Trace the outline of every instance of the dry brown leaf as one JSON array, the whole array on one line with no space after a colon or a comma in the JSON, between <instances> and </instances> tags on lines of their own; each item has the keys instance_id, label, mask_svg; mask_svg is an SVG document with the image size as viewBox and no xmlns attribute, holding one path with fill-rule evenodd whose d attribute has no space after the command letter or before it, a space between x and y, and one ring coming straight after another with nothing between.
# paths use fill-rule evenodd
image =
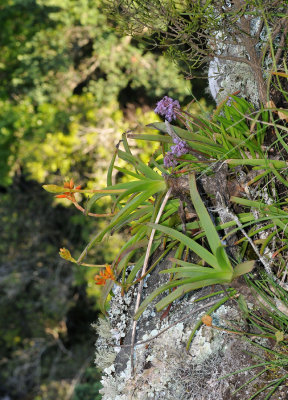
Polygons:
<instances>
[{"instance_id":1,"label":"dry brown leaf","mask_svg":"<svg viewBox=\"0 0 288 400\"><path fill-rule=\"evenodd\" d=\"M269 108L267 109L272 108L276 108L276 106L274 102L272 101L274 100L270 100L266 103L265 108Z\"/></svg>"},{"instance_id":2,"label":"dry brown leaf","mask_svg":"<svg viewBox=\"0 0 288 400\"><path fill-rule=\"evenodd\" d=\"M273 75L278 75L279 76L288 78L288 74L283 72L278 71L276 72L272 72Z\"/></svg>"},{"instance_id":3,"label":"dry brown leaf","mask_svg":"<svg viewBox=\"0 0 288 400\"><path fill-rule=\"evenodd\" d=\"M286 109L282 109L282 107L279 111L278 109L278 115L280 119L285 120L288 122L288 110Z\"/></svg>"}]
</instances>

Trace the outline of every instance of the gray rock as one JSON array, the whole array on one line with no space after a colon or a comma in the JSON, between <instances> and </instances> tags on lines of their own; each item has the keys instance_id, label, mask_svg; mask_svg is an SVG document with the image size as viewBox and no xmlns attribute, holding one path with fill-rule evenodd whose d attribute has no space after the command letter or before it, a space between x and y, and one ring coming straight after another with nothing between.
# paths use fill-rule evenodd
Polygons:
<instances>
[{"instance_id":1,"label":"gray rock","mask_svg":"<svg viewBox=\"0 0 288 400\"><path fill-rule=\"evenodd\" d=\"M219 380L223 376L257 363L250 354L256 351L259 357L262 353L240 335L233 334L203 325L197 330L188 352L186 346L190 335L197 322L215 302L219 301L225 294L216 295L195 303L196 300L211 294L211 288L203 288L174 302L166 318L161 318L163 312L157 313L154 308L156 300L143 313L138 323L134 359L135 373L131 372L130 347L120 347L120 343L125 346L129 345L131 341L132 314L136 295L136 289L122 297L119 290L115 289L107 321L96 325L99 336L96 345L96 366L103 369L101 394L103 400L176 400L231 400L242 400L250 396L265 383L266 376L262 376L254 382L233 395L234 392L260 370L248 371ZM239 310L235 300L229 300L212 314L213 325L229 329L245 330L245 320ZM165 258L148 278L146 287L143 293L145 297L165 281L165 274L157 275L160 270L169 268L169 261ZM221 287L215 287L215 292L220 291ZM279 400L287 397L274 397ZM263 338L262 345L267 342Z\"/></svg>"}]
</instances>

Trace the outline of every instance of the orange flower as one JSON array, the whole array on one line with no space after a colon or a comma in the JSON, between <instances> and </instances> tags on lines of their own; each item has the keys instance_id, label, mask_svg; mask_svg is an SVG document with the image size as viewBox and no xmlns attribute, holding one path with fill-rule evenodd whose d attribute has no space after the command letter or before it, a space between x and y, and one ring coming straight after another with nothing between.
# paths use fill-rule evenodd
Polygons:
<instances>
[{"instance_id":1,"label":"orange flower","mask_svg":"<svg viewBox=\"0 0 288 400\"><path fill-rule=\"evenodd\" d=\"M66 192L63 194L57 195L54 197L59 198L65 198L73 202L76 202L76 200L75 196L73 192ZM67 189L74 189L74 184L73 178L72 180L71 178L70 182L64 182L64 188ZM75 189L80 190L81 188L81 186L77 186Z\"/></svg>"},{"instance_id":2,"label":"orange flower","mask_svg":"<svg viewBox=\"0 0 288 400\"><path fill-rule=\"evenodd\" d=\"M115 280L115 276L110 265L107 264L105 267L105 270L100 271L100 274L95 276L94 279L96 284L99 285L104 285L108 279Z\"/></svg>"}]
</instances>

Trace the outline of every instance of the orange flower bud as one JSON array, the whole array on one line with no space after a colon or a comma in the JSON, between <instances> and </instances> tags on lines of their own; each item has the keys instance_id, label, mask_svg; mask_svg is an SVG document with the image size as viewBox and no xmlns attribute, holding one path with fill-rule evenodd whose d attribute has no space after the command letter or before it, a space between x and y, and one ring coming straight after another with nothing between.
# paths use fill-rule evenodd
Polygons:
<instances>
[{"instance_id":1,"label":"orange flower bud","mask_svg":"<svg viewBox=\"0 0 288 400\"><path fill-rule=\"evenodd\" d=\"M63 187L62 187L55 185L43 185L43 188L47 191L53 193L62 193L55 196L57 198L65 198L73 202L76 202L76 199L74 193L69 191L70 192L65 192L65 189L70 189L68 190L74 189L74 180L72 179L71 178L69 182L64 182ZM80 190L81 189L81 185L80 185L75 188L76 190Z\"/></svg>"},{"instance_id":2,"label":"orange flower bud","mask_svg":"<svg viewBox=\"0 0 288 400\"><path fill-rule=\"evenodd\" d=\"M106 279L98 275L97 274L94 278L96 286L97 285L105 285L106 281Z\"/></svg>"},{"instance_id":3,"label":"orange flower bud","mask_svg":"<svg viewBox=\"0 0 288 400\"><path fill-rule=\"evenodd\" d=\"M59 253L60 257L64 259L72 262L76 262L76 261L71 255L70 251L68 249L64 248L60 248Z\"/></svg>"},{"instance_id":4,"label":"orange flower bud","mask_svg":"<svg viewBox=\"0 0 288 400\"><path fill-rule=\"evenodd\" d=\"M105 272L106 277L107 275L107 279L115 280L115 276L110 265L107 264L105 267L106 267Z\"/></svg>"}]
</instances>

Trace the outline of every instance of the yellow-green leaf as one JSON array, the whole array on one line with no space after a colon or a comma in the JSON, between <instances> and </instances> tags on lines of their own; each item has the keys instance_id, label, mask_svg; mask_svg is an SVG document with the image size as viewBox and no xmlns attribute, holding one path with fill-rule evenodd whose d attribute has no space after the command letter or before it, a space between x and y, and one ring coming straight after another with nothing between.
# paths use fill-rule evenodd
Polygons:
<instances>
[{"instance_id":1,"label":"yellow-green leaf","mask_svg":"<svg viewBox=\"0 0 288 400\"><path fill-rule=\"evenodd\" d=\"M53 193L64 193L66 191L70 191L68 190L63 188L63 187L56 185L43 185L42 188L48 192Z\"/></svg>"}]
</instances>

